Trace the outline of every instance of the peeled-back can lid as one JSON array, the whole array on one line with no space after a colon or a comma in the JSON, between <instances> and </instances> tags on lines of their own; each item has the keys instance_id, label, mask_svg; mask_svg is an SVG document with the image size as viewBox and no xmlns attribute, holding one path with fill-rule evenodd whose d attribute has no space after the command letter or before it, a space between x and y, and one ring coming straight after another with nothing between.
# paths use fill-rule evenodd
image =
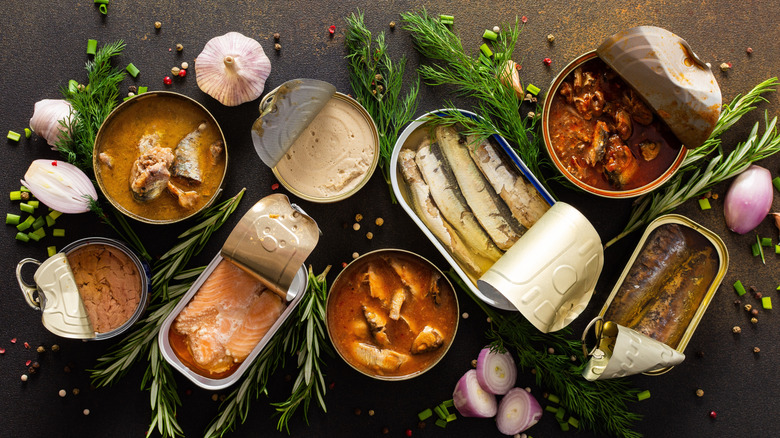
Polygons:
<instances>
[{"instance_id":1,"label":"peeled-back can lid","mask_svg":"<svg viewBox=\"0 0 780 438\"><path fill-rule=\"evenodd\" d=\"M650 26L639 26L615 34L602 43L596 51L599 57L635 89L666 123L685 147L690 149L700 146L711 134L720 115L722 100L720 88L709 66L696 55L685 40L662 28Z\"/></svg>"},{"instance_id":2,"label":"peeled-back can lid","mask_svg":"<svg viewBox=\"0 0 780 438\"><path fill-rule=\"evenodd\" d=\"M42 323L48 330L57 335L65 338L86 339L95 338L96 334L92 327L78 289L74 275L70 267L66 254L58 253L43 262L34 274L34 280L38 287L42 311Z\"/></svg>"},{"instance_id":3,"label":"peeled-back can lid","mask_svg":"<svg viewBox=\"0 0 780 438\"><path fill-rule=\"evenodd\" d=\"M222 248L221 255L255 277L277 294L286 298L291 285L302 264L317 244L319 237L319 229L315 221L299 208L291 203L285 194L273 194L259 200L241 219L229 236Z\"/></svg>"},{"instance_id":4,"label":"peeled-back can lid","mask_svg":"<svg viewBox=\"0 0 780 438\"><path fill-rule=\"evenodd\" d=\"M251 134L252 140L257 153L263 162L270 168L275 167L301 134L336 92L335 86L327 82L311 79L294 79L284 83L268 94L260 104L260 115L253 124Z\"/></svg>"}]
</instances>

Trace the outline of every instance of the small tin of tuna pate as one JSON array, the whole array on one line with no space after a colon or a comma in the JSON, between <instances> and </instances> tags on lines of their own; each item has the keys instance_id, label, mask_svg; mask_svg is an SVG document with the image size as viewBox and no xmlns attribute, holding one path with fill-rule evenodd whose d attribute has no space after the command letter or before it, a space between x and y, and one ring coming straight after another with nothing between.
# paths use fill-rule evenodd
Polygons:
<instances>
[{"instance_id":1,"label":"small tin of tuna pate","mask_svg":"<svg viewBox=\"0 0 780 438\"><path fill-rule=\"evenodd\" d=\"M366 184L377 167L380 154L379 135L375 123L364 107L354 99L337 91L331 83L310 79L296 79L284 83L269 93L260 104L260 117L253 123L251 135L256 152L266 166L270 167L281 184L292 193L305 200L321 203L336 202L350 197Z\"/></svg>"},{"instance_id":2,"label":"small tin of tuna pate","mask_svg":"<svg viewBox=\"0 0 780 438\"><path fill-rule=\"evenodd\" d=\"M149 266L135 255L133 251L119 241L102 237L91 237L78 240L66 246L58 253L43 262L30 258L21 260L16 267L17 280L27 302L31 307L42 312L42 323L50 332L65 338L92 340L100 340L112 338L126 331L142 316L148 303L151 280ZM24 282L22 270L27 263L38 266L34 274L34 285ZM96 290L89 284L98 284Z\"/></svg>"},{"instance_id":3,"label":"small tin of tuna pate","mask_svg":"<svg viewBox=\"0 0 780 438\"><path fill-rule=\"evenodd\" d=\"M605 322L610 322L631 329L643 338L647 338L666 344L677 352L683 353L727 272L729 261L729 255L725 244L718 235L686 217L675 214L660 216L648 226L612 291L598 315ZM658 369L645 371L649 375L659 375L669 371L671 365ZM597 334L601 329L602 321L596 323ZM626 352L614 352L622 356Z\"/></svg>"},{"instance_id":4,"label":"small tin of tuna pate","mask_svg":"<svg viewBox=\"0 0 780 438\"><path fill-rule=\"evenodd\" d=\"M258 201L241 219L233 230L220 251L196 280L162 324L158 338L161 353L170 364L197 385L205 389L218 390L230 386L239 379L294 310L306 292L307 284L307 272L303 264L319 240L319 230L315 221L282 194L272 194ZM228 278L217 268L221 266L245 279L243 284L257 284L253 292L245 294L249 301L242 301L230 309L220 306L234 298L224 294L205 304L199 304L210 317L234 327L224 334L219 332L214 336L220 341L212 344L208 353L226 360L225 370L212 372L202 366L193 355L193 351L208 347L203 338L192 337L190 332L180 333L177 328L180 315L198 300L198 293L216 270L222 276L211 281ZM250 312L262 312L269 303L281 304L280 313L269 317L266 321L272 321L265 331L259 330L248 342L256 342L246 356L239 358L237 353L231 351L231 342L241 334L245 324L249 326ZM205 323L195 327L196 331L207 329L209 319L204 319ZM267 294L272 298L261 303L257 298ZM224 289L230 291L229 284Z\"/></svg>"}]
</instances>

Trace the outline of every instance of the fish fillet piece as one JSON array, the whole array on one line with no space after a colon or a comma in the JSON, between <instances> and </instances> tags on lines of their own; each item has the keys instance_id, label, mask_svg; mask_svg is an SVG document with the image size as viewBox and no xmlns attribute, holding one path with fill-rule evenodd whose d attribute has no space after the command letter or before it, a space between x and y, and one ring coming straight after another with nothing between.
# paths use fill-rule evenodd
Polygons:
<instances>
[{"instance_id":1,"label":"fish fillet piece","mask_svg":"<svg viewBox=\"0 0 780 438\"><path fill-rule=\"evenodd\" d=\"M370 332L376 341L381 345L389 345L389 339L385 330L387 323L386 319L381 315L380 311L369 306L363 305L362 308L363 314L368 325Z\"/></svg>"},{"instance_id":2,"label":"fish fillet piece","mask_svg":"<svg viewBox=\"0 0 780 438\"><path fill-rule=\"evenodd\" d=\"M277 319L285 307L276 295L266 290L259 281L230 262L223 260L215 268L192 299L177 317L173 326L174 330L183 335L193 360L201 368L214 374L226 371L235 363L243 361Z\"/></svg>"},{"instance_id":3,"label":"fish fillet piece","mask_svg":"<svg viewBox=\"0 0 780 438\"><path fill-rule=\"evenodd\" d=\"M435 129L441 152L452 170L462 194L477 220L482 226L493 241L500 249L507 251L527 230L514 218L506 205L488 183L470 156L464 140L453 127L440 126Z\"/></svg>"},{"instance_id":4,"label":"fish fillet piece","mask_svg":"<svg viewBox=\"0 0 780 438\"><path fill-rule=\"evenodd\" d=\"M376 370L390 372L398 370L405 362L409 360L409 356L389 349L381 349L372 345L360 342L353 343L354 357L359 361L365 365Z\"/></svg>"},{"instance_id":5,"label":"fish fillet piece","mask_svg":"<svg viewBox=\"0 0 780 438\"><path fill-rule=\"evenodd\" d=\"M492 261L477 255L469 249L450 224L444 220L430 193L430 188L425 182L415 161L416 152L409 149L403 149L399 155L401 172L409 188L413 209L427 227L465 269L468 273L478 277L492 265Z\"/></svg>"},{"instance_id":6,"label":"fish fillet piece","mask_svg":"<svg viewBox=\"0 0 780 438\"><path fill-rule=\"evenodd\" d=\"M198 193L195 191L185 191L177 187L170 181L168 181L167 186L170 193L176 197L180 206L186 209L189 209L193 207L197 201L199 197Z\"/></svg>"},{"instance_id":7,"label":"fish fillet piece","mask_svg":"<svg viewBox=\"0 0 780 438\"><path fill-rule=\"evenodd\" d=\"M469 136L468 150L473 160L493 188L505 202L513 215L525 228L530 228L550 207L533 185L524 178L512 163L508 162L491 142L486 139L478 142L476 137Z\"/></svg>"},{"instance_id":8,"label":"fish fillet piece","mask_svg":"<svg viewBox=\"0 0 780 438\"><path fill-rule=\"evenodd\" d=\"M154 145L149 147L139 148L141 151L139 156L132 165L129 179L129 183L133 198L140 202L146 202L154 199L158 197L166 187L171 175L169 169L174 159L174 155L169 148Z\"/></svg>"},{"instance_id":9,"label":"fish fillet piece","mask_svg":"<svg viewBox=\"0 0 780 438\"><path fill-rule=\"evenodd\" d=\"M185 178L198 183L202 182L202 178L198 156L198 149L201 135L207 128L207 123L201 123L196 129L191 132L180 141L175 149L175 160L171 169L173 175Z\"/></svg>"},{"instance_id":10,"label":"fish fillet piece","mask_svg":"<svg viewBox=\"0 0 780 438\"><path fill-rule=\"evenodd\" d=\"M420 333L415 338L412 344L411 351L412 354L419 354L435 350L443 344L444 338L441 332L437 329L428 325L426 325Z\"/></svg>"},{"instance_id":11,"label":"fish fillet piece","mask_svg":"<svg viewBox=\"0 0 780 438\"><path fill-rule=\"evenodd\" d=\"M380 300L385 308L389 310L389 317L394 320L398 320L400 316L400 310L406 297L406 293L402 282L395 272L385 260L380 258L370 263L367 269L365 280L368 282L371 296Z\"/></svg>"},{"instance_id":12,"label":"fish fillet piece","mask_svg":"<svg viewBox=\"0 0 780 438\"><path fill-rule=\"evenodd\" d=\"M418 263L412 263L407 260L401 259L397 257L391 257L388 262L398 276L414 297L421 298L431 294L438 295L438 282L440 274Z\"/></svg>"},{"instance_id":13,"label":"fish fillet piece","mask_svg":"<svg viewBox=\"0 0 780 438\"><path fill-rule=\"evenodd\" d=\"M471 250L493 262L500 258L502 253L479 224L460 191L458 184L446 160L441 159L437 144L425 140L416 153L415 160L422 175L430 190L431 196L445 219L457 232Z\"/></svg>"}]
</instances>

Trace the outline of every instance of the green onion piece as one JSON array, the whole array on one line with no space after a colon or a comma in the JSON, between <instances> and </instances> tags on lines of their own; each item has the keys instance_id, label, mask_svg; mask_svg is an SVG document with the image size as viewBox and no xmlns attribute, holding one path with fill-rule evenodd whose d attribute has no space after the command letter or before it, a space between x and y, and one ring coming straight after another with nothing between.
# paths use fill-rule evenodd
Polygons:
<instances>
[{"instance_id":1,"label":"green onion piece","mask_svg":"<svg viewBox=\"0 0 780 438\"><path fill-rule=\"evenodd\" d=\"M20 221L20 216L15 214L9 213L7 213L5 223L8 225L18 225Z\"/></svg>"},{"instance_id":2,"label":"green onion piece","mask_svg":"<svg viewBox=\"0 0 780 438\"><path fill-rule=\"evenodd\" d=\"M779 291L780 291L780 285L778 285L779 286L775 289Z\"/></svg>"},{"instance_id":3,"label":"green onion piece","mask_svg":"<svg viewBox=\"0 0 780 438\"><path fill-rule=\"evenodd\" d=\"M579 420L578 420L574 417L569 417L568 422L569 424L575 428L579 428Z\"/></svg>"},{"instance_id":4,"label":"green onion piece","mask_svg":"<svg viewBox=\"0 0 780 438\"><path fill-rule=\"evenodd\" d=\"M30 192L30 191L27 187L23 186L20 186L20 192Z\"/></svg>"},{"instance_id":5,"label":"green onion piece","mask_svg":"<svg viewBox=\"0 0 780 438\"><path fill-rule=\"evenodd\" d=\"M48 214L52 219L56 219L55 220L60 217L63 213L55 210L53 210Z\"/></svg>"},{"instance_id":6,"label":"green onion piece","mask_svg":"<svg viewBox=\"0 0 780 438\"><path fill-rule=\"evenodd\" d=\"M34 230L36 230L43 227L45 224L45 220L43 216L40 216L34 221L32 226Z\"/></svg>"},{"instance_id":7,"label":"green onion piece","mask_svg":"<svg viewBox=\"0 0 780 438\"><path fill-rule=\"evenodd\" d=\"M17 142L20 140L21 136L22 135L14 131L8 131L7 138L12 141Z\"/></svg>"},{"instance_id":8,"label":"green onion piece","mask_svg":"<svg viewBox=\"0 0 780 438\"><path fill-rule=\"evenodd\" d=\"M92 39L88 39L86 53L89 55L95 55L97 50L97 40ZM106 0L106 4L108 1Z\"/></svg>"},{"instance_id":9,"label":"green onion piece","mask_svg":"<svg viewBox=\"0 0 780 438\"><path fill-rule=\"evenodd\" d=\"M480 51L488 58L492 56L493 54L492 50L490 49L486 43L480 46Z\"/></svg>"},{"instance_id":10,"label":"green onion piece","mask_svg":"<svg viewBox=\"0 0 780 438\"><path fill-rule=\"evenodd\" d=\"M439 419L434 423L438 426L442 428L445 428L447 425L448 424L446 420L444 419Z\"/></svg>"},{"instance_id":11,"label":"green onion piece","mask_svg":"<svg viewBox=\"0 0 780 438\"><path fill-rule=\"evenodd\" d=\"M698 200L701 211L702 210L707 210L711 209L711 205L708 198L701 198Z\"/></svg>"},{"instance_id":12,"label":"green onion piece","mask_svg":"<svg viewBox=\"0 0 780 438\"><path fill-rule=\"evenodd\" d=\"M19 201L21 198L21 192L19 191L11 191L10 194L10 200L13 201Z\"/></svg>"},{"instance_id":13,"label":"green onion piece","mask_svg":"<svg viewBox=\"0 0 780 438\"><path fill-rule=\"evenodd\" d=\"M433 411L429 408L419 413L418 414L418 419L421 421L423 421L429 418L433 415Z\"/></svg>"},{"instance_id":14,"label":"green onion piece","mask_svg":"<svg viewBox=\"0 0 780 438\"><path fill-rule=\"evenodd\" d=\"M78 90L78 83L76 80L70 79L68 82L68 91L71 93L76 93Z\"/></svg>"},{"instance_id":15,"label":"green onion piece","mask_svg":"<svg viewBox=\"0 0 780 438\"><path fill-rule=\"evenodd\" d=\"M557 413L558 409L559 408L549 405L548 404L545 408L545 412L546 411L553 413Z\"/></svg>"},{"instance_id":16,"label":"green onion piece","mask_svg":"<svg viewBox=\"0 0 780 438\"><path fill-rule=\"evenodd\" d=\"M439 16L440 20L453 21L454 21L454 16L452 15L440 14Z\"/></svg>"},{"instance_id":17,"label":"green onion piece","mask_svg":"<svg viewBox=\"0 0 780 438\"><path fill-rule=\"evenodd\" d=\"M777 177L776 177L772 180L772 184L773 184L776 190L780 191L780 176Z\"/></svg>"},{"instance_id":18,"label":"green onion piece","mask_svg":"<svg viewBox=\"0 0 780 438\"><path fill-rule=\"evenodd\" d=\"M26 203L31 206L35 209L39 207L40 203L40 201L36 200L31 200Z\"/></svg>"},{"instance_id":19,"label":"green onion piece","mask_svg":"<svg viewBox=\"0 0 780 438\"><path fill-rule=\"evenodd\" d=\"M107 4L100 4L98 10L99 8L100 13L104 15L107 15Z\"/></svg>"},{"instance_id":20,"label":"green onion piece","mask_svg":"<svg viewBox=\"0 0 780 438\"><path fill-rule=\"evenodd\" d=\"M762 260L762 264L766 264L762 244L761 246L761 241L758 235L756 233L756 244L755 244L757 247Z\"/></svg>"},{"instance_id":21,"label":"green onion piece","mask_svg":"<svg viewBox=\"0 0 780 438\"><path fill-rule=\"evenodd\" d=\"M28 216L24 221L20 223L16 226L19 231L24 231L28 229L33 223L35 219L33 216Z\"/></svg>"},{"instance_id":22,"label":"green onion piece","mask_svg":"<svg viewBox=\"0 0 780 438\"><path fill-rule=\"evenodd\" d=\"M776 245L775 246L775 252L776 254L780 254L780 244Z\"/></svg>"},{"instance_id":23,"label":"green onion piece","mask_svg":"<svg viewBox=\"0 0 780 438\"><path fill-rule=\"evenodd\" d=\"M144 86L139 86L137 90L137 94L141 94L146 92L148 91L148 87Z\"/></svg>"},{"instance_id":24,"label":"green onion piece","mask_svg":"<svg viewBox=\"0 0 780 438\"><path fill-rule=\"evenodd\" d=\"M457 415L454 413L447 415L446 421L448 422L448 423L453 421L457 419Z\"/></svg>"},{"instance_id":25,"label":"green onion piece","mask_svg":"<svg viewBox=\"0 0 780 438\"><path fill-rule=\"evenodd\" d=\"M502 61L504 58L504 54L500 52L494 54L494 59L497 61Z\"/></svg>"},{"instance_id":26,"label":"green onion piece","mask_svg":"<svg viewBox=\"0 0 780 438\"><path fill-rule=\"evenodd\" d=\"M440 406L437 406L433 408L434 411L439 418L440 419L444 420L447 416L442 410Z\"/></svg>"},{"instance_id":27,"label":"green onion piece","mask_svg":"<svg viewBox=\"0 0 780 438\"><path fill-rule=\"evenodd\" d=\"M755 257L759 255L759 253L760 245L757 243L753 243L751 246L752 255Z\"/></svg>"},{"instance_id":28,"label":"green onion piece","mask_svg":"<svg viewBox=\"0 0 780 438\"><path fill-rule=\"evenodd\" d=\"M454 401L452 398L441 403L444 407L454 407Z\"/></svg>"},{"instance_id":29,"label":"green onion piece","mask_svg":"<svg viewBox=\"0 0 780 438\"><path fill-rule=\"evenodd\" d=\"M34 212L35 208L30 205L29 204L24 202L20 202L19 206L22 211L32 214Z\"/></svg>"},{"instance_id":30,"label":"green onion piece","mask_svg":"<svg viewBox=\"0 0 780 438\"><path fill-rule=\"evenodd\" d=\"M54 228L52 231L52 235L55 237L64 237L65 235L65 230L61 228Z\"/></svg>"},{"instance_id":31,"label":"green onion piece","mask_svg":"<svg viewBox=\"0 0 780 438\"><path fill-rule=\"evenodd\" d=\"M638 401L642 401L647 399L650 398L651 395L649 390L645 390L637 394L637 399Z\"/></svg>"},{"instance_id":32,"label":"green onion piece","mask_svg":"<svg viewBox=\"0 0 780 438\"><path fill-rule=\"evenodd\" d=\"M561 407L562 408L559 408L555 415L556 418L559 422L563 421L564 418L566 413L566 409Z\"/></svg>"},{"instance_id":33,"label":"green onion piece","mask_svg":"<svg viewBox=\"0 0 780 438\"><path fill-rule=\"evenodd\" d=\"M32 232L28 232L27 234L29 238L37 242L38 241L42 238L45 237L45 230L41 228Z\"/></svg>"},{"instance_id":34,"label":"green onion piece","mask_svg":"<svg viewBox=\"0 0 780 438\"><path fill-rule=\"evenodd\" d=\"M771 247L772 245L772 239L769 237L763 237L765 238L761 238L761 245L765 247Z\"/></svg>"},{"instance_id":35,"label":"green onion piece","mask_svg":"<svg viewBox=\"0 0 780 438\"><path fill-rule=\"evenodd\" d=\"M22 232L18 232L15 237L15 239L24 242L29 242L30 239L27 234Z\"/></svg>"},{"instance_id":36,"label":"green onion piece","mask_svg":"<svg viewBox=\"0 0 780 438\"><path fill-rule=\"evenodd\" d=\"M139 69L132 63L129 63L126 68L126 70L134 79L140 73Z\"/></svg>"},{"instance_id":37,"label":"green onion piece","mask_svg":"<svg viewBox=\"0 0 780 438\"><path fill-rule=\"evenodd\" d=\"M767 296L766 297L762 297L762 306L764 309L771 310L772 308L771 297Z\"/></svg>"},{"instance_id":38,"label":"green onion piece","mask_svg":"<svg viewBox=\"0 0 780 438\"><path fill-rule=\"evenodd\" d=\"M739 296L742 296L746 294L746 291L743 285L740 280L738 280L732 285Z\"/></svg>"},{"instance_id":39,"label":"green onion piece","mask_svg":"<svg viewBox=\"0 0 780 438\"><path fill-rule=\"evenodd\" d=\"M498 35L497 33L490 30L486 29L483 34L482 37L489 40L493 41L497 41Z\"/></svg>"},{"instance_id":40,"label":"green onion piece","mask_svg":"<svg viewBox=\"0 0 780 438\"><path fill-rule=\"evenodd\" d=\"M94 4L109 4L109 0L94 0Z\"/></svg>"},{"instance_id":41,"label":"green onion piece","mask_svg":"<svg viewBox=\"0 0 780 438\"><path fill-rule=\"evenodd\" d=\"M569 431L570 428L568 422L559 422L559 425L562 431L566 432Z\"/></svg>"},{"instance_id":42,"label":"green onion piece","mask_svg":"<svg viewBox=\"0 0 780 438\"><path fill-rule=\"evenodd\" d=\"M29 128L25 128L24 131L25 138L30 138L32 133L31 129Z\"/></svg>"},{"instance_id":43,"label":"green onion piece","mask_svg":"<svg viewBox=\"0 0 780 438\"><path fill-rule=\"evenodd\" d=\"M49 246L48 245L47 250L48 257L51 257L56 254L57 250L56 251L56 246Z\"/></svg>"},{"instance_id":44,"label":"green onion piece","mask_svg":"<svg viewBox=\"0 0 780 438\"><path fill-rule=\"evenodd\" d=\"M446 406L442 403L443 404L439 404L438 406L441 410L445 417L449 415L450 414Z\"/></svg>"},{"instance_id":45,"label":"green onion piece","mask_svg":"<svg viewBox=\"0 0 780 438\"><path fill-rule=\"evenodd\" d=\"M533 95L536 96L540 92L540 88L532 84L528 84L526 88L526 92L527 91Z\"/></svg>"},{"instance_id":46,"label":"green onion piece","mask_svg":"<svg viewBox=\"0 0 780 438\"><path fill-rule=\"evenodd\" d=\"M558 404L560 403L560 399L557 395L553 394L549 394L548 397L548 401L554 403Z\"/></svg>"},{"instance_id":47,"label":"green onion piece","mask_svg":"<svg viewBox=\"0 0 780 438\"><path fill-rule=\"evenodd\" d=\"M53 225L57 222L48 215L45 216L46 225L49 227L53 226Z\"/></svg>"}]
</instances>

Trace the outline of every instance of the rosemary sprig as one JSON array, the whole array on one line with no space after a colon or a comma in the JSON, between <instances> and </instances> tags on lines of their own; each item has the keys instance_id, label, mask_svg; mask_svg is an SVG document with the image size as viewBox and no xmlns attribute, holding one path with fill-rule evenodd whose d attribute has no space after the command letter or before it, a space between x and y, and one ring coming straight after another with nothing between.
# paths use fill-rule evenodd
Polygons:
<instances>
[{"instance_id":1,"label":"rosemary sprig","mask_svg":"<svg viewBox=\"0 0 780 438\"><path fill-rule=\"evenodd\" d=\"M88 76L88 84L82 89L71 91L66 88L61 89L62 94L72 107L72 113L69 121L59 121L66 129L66 133L60 136L55 147L66 159L70 163L86 171L92 168L92 156L95 137L101 125L105 119L117 105L120 96L119 85L125 76L124 72L111 65L111 58L120 54L125 49L125 43L121 40L105 45L98 50L93 60L86 63L86 68Z\"/></svg>"},{"instance_id":2,"label":"rosemary sprig","mask_svg":"<svg viewBox=\"0 0 780 438\"><path fill-rule=\"evenodd\" d=\"M380 32L375 39L365 25L363 14L359 11L346 18L347 28L345 39L351 86L357 100L364 106L375 122L379 131L380 152L379 167L387 184L390 185L390 160L392 151L401 129L413 119L417 106L417 96L419 89L419 80L416 81L402 98L401 93L406 60L405 55L396 63L388 56L384 32ZM392 202L397 203L392 190L390 191Z\"/></svg>"},{"instance_id":3,"label":"rosemary sprig","mask_svg":"<svg viewBox=\"0 0 780 438\"><path fill-rule=\"evenodd\" d=\"M541 177L541 168L551 166L550 162L541 152L542 139L536 122L538 117L527 118L520 116L521 104L507 78L506 63L510 61L522 27L517 19L513 25L505 26L493 46L494 56L490 60L482 55L476 57L467 55L458 36L439 20L424 9L418 13L408 12L402 14L405 29L411 32L417 50L424 56L439 63L419 66L418 73L428 85L454 85L459 95L476 98L478 102L478 113L483 120L472 120L453 112L456 121L467 122L467 133L486 137L497 132L512 143L517 153L536 176Z\"/></svg>"},{"instance_id":4,"label":"rosemary sprig","mask_svg":"<svg viewBox=\"0 0 780 438\"><path fill-rule=\"evenodd\" d=\"M238 388L232 391L221 405L219 414L212 422L204 435L209 438L223 437L225 433L235 430L238 422L243 423L247 418L251 399L257 399L262 394L267 394L267 382L279 366L284 366L284 358L290 354L297 354L299 374L289 398L282 402L272 404L280 415L277 428L280 432L283 428L289 432L288 421L302 403L306 420L310 403L314 397L322 409L326 411L324 397L326 389L320 354L324 352L330 354L331 350L327 342L324 327L325 310L324 306L327 295L326 275L330 269L329 265L321 274L315 276L309 266L307 293L301 298L295 313L282 326L266 346L247 372Z\"/></svg>"},{"instance_id":5,"label":"rosemary sprig","mask_svg":"<svg viewBox=\"0 0 780 438\"><path fill-rule=\"evenodd\" d=\"M492 324L486 335L492 341L492 345L499 349L513 352L519 367L525 370L535 370L536 384L561 397L561 405L580 420L581 426L594 432L625 438L638 438L642 435L631 429L633 423L641 419L640 415L629 411L627 405L628 401L635 401L638 390L630 386L626 379L613 379L590 382L581 377L585 359L580 341L567 339L571 330L566 329L553 333L542 334L518 313L508 314L501 314L490 308L472 293L463 283L454 271L450 270L447 275L468 294L490 318ZM572 356L581 360L579 366L571 361ZM549 353L547 348L553 348L554 353Z\"/></svg>"},{"instance_id":6,"label":"rosemary sprig","mask_svg":"<svg viewBox=\"0 0 780 438\"><path fill-rule=\"evenodd\" d=\"M149 364L142 380L142 389L150 390L150 402L153 415L151 422L146 434L148 437L155 428L164 437L183 437L184 433L176 418L177 409L181 406L181 401L177 392L177 386L170 366L161 355L158 342L152 342L149 353Z\"/></svg>"}]
</instances>

